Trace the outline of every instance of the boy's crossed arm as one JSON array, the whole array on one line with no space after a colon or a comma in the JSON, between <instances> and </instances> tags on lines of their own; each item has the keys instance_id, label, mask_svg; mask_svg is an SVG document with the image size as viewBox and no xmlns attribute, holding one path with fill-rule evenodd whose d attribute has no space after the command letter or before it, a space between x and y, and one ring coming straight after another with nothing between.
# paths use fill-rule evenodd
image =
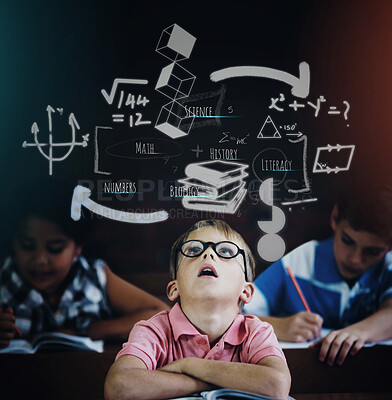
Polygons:
<instances>
[{"instance_id":1,"label":"boy's crossed arm","mask_svg":"<svg viewBox=\"0 0 392 400\"><path fill-rule=\"evenodd\" d=\"M262 359L256 364L211 360L192 357L184 358L173 362L161 368L160 370L187 375L219 387L247 391L272 397L282 399L287 398L290 389L291 379L288 368L284 361L278 357L274 356L270 356Z\"/></svg>"},{"instance_id":2,"label":"boy's crossed arm","mask_svg":"<svg viewBox=\"0 0 392 400\"><path fill-rule=\"evenodd\" d=\"M248 391L283 399L288 396L291 380L287 365L278 357L272 356L263 358L256 364L210 360L190 357L177 360L157 370L148 370L141 360L133 356L123 356L114 363L108 374L105 384L105 396L106 400L115 399L158 399L182 396L205 390L210 390L219 387Z\"/></svg>"},{"instance_id":3,"label":"boy's crossed arm","mask_svg":"<svg viewBox=\"0 0 392 400\"><path fill-rule=\"evenodd\" d=\"M105 381L104 394L106 400L122 400L135 399L139 400L146 399L160 399L184 396L201 391L214 389L214 387L207 383L193 377L184 374L167 372L162 370L148 370L144 362L135 356L125 355L116 360L109 371Z\"/></svg>"}]
</instances>

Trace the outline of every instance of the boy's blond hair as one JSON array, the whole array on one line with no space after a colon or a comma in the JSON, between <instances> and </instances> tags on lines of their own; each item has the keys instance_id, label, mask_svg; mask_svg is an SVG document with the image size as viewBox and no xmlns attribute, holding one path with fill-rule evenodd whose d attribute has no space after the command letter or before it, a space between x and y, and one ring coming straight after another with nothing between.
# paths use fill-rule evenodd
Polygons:
<instances>
[{"instance_id":1,"label":"boy's blond hair","mask_svg":"<svg viewBox=\"0 0 392 400\"><path fill-rule=\"evenodd\" d=\"M253 283L255 272L255 261L251 251L241 235L227 224L225 221L214 219L207 220L202 220L195 223L184 233L178 238L171 248L170 259L170 279L175 280L178 264L178 249L180 245L186 241L191 233L206 227L211 227L224 234L228 240L235 240L239 246L239 247L243 249L245 253L248 281Z\"/></svg>"}]
</instances>

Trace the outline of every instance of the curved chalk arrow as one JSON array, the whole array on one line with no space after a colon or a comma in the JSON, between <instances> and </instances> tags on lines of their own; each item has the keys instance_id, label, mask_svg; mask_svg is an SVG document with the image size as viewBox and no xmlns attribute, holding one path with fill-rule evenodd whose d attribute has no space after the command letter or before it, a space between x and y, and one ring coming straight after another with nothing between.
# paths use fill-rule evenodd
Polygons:
<instances>
[{"instance_id":1,"label":"curved chalk arrow","mask_svg":"<svg viewBox=\"0 0 392 400\"><path fill-rule=\"evenodd\" d=\"M145 224L160 222L166 220L168 217L168 213L164 210L152 213L133 213L116 210L103 206L90 199L91 192L88 188L78 185L74 189L72 200L71 209L71 218L77 222L81 216L81 207L82 205L91 211L97 214L105 217L111 219L123 222Z\"/></svg>"},{"instance_id":2,"label":"curved chalk arrow","mask_svg":"<svg viewBox=\"0 0 392 400\"><path fill-rule=\"evenodd\" d=\"M292 86L292 94L297 97L305 98L309 95L310 77L310 73L309 64L302 62L299 65L299 78L286 72L266 67L252 66L243 66L231 67L216 71L210 74L210 78L214 83L226 79L240 77L260 77L278 80L286 83Z\"/></svg>"}]
</instances>

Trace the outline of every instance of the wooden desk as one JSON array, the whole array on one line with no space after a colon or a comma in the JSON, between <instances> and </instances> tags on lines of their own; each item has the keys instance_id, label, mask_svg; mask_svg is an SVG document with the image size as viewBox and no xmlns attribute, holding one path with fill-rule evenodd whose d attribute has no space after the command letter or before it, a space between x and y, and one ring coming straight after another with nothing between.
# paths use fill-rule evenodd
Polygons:
<instances>
[{"instance_id":1,"label":"wooden desk","mask_svg":"<svg viewBox=\"0 0 392 400\"><path fill-rule=\"evenodd\" d=\"M0 354L0 398L16 400L32 398L36 399L67 400L73 399L94 400L103 399L103 384L108 370L113 362L119 347L112 346L103 353L65 353L22 355L14 355ZM331 368L319 362L317 349L286 349L285 352L292 376L292 387L291 394L297 400L381 400L392 399L392 346L376 346L371 348L364 348L354 357L350 358L341 366ZM4 396L4 388L12 389L12 394L8 393Z\"/></svg>"},{"instance_id":2,"label":"wooden desk","mask_svg":"<svg viewBox=\"0 0 392 400\"><path fill-rule=\"evenodd\" d=\"M380 393L376 392L368 393L355 392L353 393L324 393L304 394L300 394L294 395L296 400L391 400L392 396L392 393Z\"/></svg>"},{"instance_id":3,"label":"wooden desk","mask_svg":"<svg viewBox=\"0 0 392 400\"><path fill-rule=\"evenodd\" d=\"M324 363L318 361L319 348L301 349L286 349L284 350L292 376L292 384L291 391L293 394L320 393L340 393L361 392L365 393L380 392L392 392L392 369L391 365L392 355L392 346L375 346L361 349L357 355L347 358L342 366L337 366L329 367Z\"/></svg>"}]
</instances>

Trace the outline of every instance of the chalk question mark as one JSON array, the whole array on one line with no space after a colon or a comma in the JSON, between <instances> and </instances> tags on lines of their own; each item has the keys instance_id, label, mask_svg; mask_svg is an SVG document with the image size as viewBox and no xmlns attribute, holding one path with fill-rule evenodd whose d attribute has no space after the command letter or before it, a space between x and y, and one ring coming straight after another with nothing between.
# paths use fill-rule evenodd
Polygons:
<instances>
[{"instance_id":1,"label":"chalk question mark","mask_svg":"<svg viewBox=\"0 0 392 400\"><path fill-rule=\"evenodd\" d=\"M350 106L348 102L347 101L343 101L343 102L346 106L346 111L345 109L344 116L345 120L349 119L348 118L348 111L350 110ZM349 126L348 124L347 126Z\"/></svg>"}]
</instances>

